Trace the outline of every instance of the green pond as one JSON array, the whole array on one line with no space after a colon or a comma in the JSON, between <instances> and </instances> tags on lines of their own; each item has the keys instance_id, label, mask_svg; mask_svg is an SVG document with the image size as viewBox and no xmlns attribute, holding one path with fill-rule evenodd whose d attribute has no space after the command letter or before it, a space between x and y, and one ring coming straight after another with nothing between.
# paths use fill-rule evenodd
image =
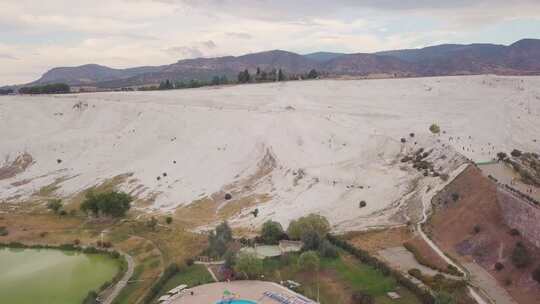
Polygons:
<instances>
[{"instance_id":1,"label":"green pond","mask_svg":"<svg viewBox=\"0 0 540 304\"><path fill-rule=\"evenodd\" d=\"M64 251L52 249L17 249L1 248L0 253L0 303L35 304L80 304L89 291L98 289L104 283L111 280L120 269L119 261L106 255L96 254L88 254L72 251Z\"/></svg>"}]
</instances>

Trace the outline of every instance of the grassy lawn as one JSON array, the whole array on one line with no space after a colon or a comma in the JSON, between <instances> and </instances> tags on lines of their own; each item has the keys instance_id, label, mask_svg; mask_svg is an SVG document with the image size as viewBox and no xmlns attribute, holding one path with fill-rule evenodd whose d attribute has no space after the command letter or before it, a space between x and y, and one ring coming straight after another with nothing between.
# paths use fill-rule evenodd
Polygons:
<instances>
[{"instance_id":1,"label":"grassy lawn","mask_svg":"<svg viewBox=\"0 0 540 304\"><path fill-rule=\"evenodd\" d=\"M336 259L329 259L323 258L321 261L321 268L319 272L308 272L302 271L297 267L298 255L291 255L286 258L265 259L264 266L265 279L276 281L294 280L302 284L298 291L310 298L317 299L317 294L319 294L321 304L350 304L351 296L355 291L361 291L374 297L376 304L419 304L420 302L412 293L403 287L398 285L392 277L385 276L379 271L365 264L361 263L348 254L341 252L341 256ZM392 300L385 294L390 291L396 291L403 297L398 300Z\"/></svg>"},{"instance_id":2,"label":"grassy lawn","mask_svg":"<svg viewBox=\"0 0 540 304\"><path fill-rule=\"evenodd\" d=\"M189 287L210 283L213 282L213 279L208 271L204 265L194 265L181 268L181 270L166 283L156 298L157 299L168 291L180 285L186 284Z\"/></svg>"}]
</instances>

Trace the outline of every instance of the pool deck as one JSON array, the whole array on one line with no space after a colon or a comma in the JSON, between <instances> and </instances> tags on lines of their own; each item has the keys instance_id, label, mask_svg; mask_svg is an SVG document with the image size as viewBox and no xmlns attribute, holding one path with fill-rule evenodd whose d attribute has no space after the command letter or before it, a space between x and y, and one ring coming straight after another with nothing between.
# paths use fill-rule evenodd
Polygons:
<instances>
[{"instance_id":1,"label":"pool deck","mask_svg":"<svg viewBox=\"0 0 540 304\"><path fill-rule=\"evenodd\" d=\"M279 302L263 295L265 291L273 292L292 297L296 296L297 294L278 284L270 282L256 281L234 281L230 282L220 282L197 286L188 290L195 292L193 296L188 293L178 299L174 300L171 304L213 304L221 300L224 291L227 290L237 295L237 299L249 300L261 304L279 304Z\"/></svg>"}]
</instances>

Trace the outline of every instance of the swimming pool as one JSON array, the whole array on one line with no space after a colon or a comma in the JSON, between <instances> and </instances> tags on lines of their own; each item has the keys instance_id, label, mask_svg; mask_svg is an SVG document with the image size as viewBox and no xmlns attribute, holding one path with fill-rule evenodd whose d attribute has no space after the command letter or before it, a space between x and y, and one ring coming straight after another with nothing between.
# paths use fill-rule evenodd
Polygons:
<instances>
[{"instance_id":1,"label":"swimming pool","mask_svg":"<svg viewBox=\"0 0 540 304\"><path fill-rule=\"evenodd\" d=\"M220 301L215 304L255 304L257 303L252 301L246 300L227 300L223 301Z\"/></svg>"}]
</instances>

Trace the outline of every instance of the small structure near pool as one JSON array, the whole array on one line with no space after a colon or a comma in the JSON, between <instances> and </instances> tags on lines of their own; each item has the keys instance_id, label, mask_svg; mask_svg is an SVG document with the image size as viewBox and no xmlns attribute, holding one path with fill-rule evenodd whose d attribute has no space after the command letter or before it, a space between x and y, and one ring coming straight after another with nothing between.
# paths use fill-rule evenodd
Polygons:
<instances>
[{"instance_id":1,"label":"small structure near pool","mask_svg":"<svg viewBox=\"0 0 540 304\"><path fill-rule=\"evenodd\" d=\"M280 256L286 253L295 252L299 252L304 244L298 241L291 241L283 240L279 242L279 245L257 245L257 244L253 247L244 247L239 251L246 253L254 253L257 257L261 259Z\"/></svg>"}]
</instances>

